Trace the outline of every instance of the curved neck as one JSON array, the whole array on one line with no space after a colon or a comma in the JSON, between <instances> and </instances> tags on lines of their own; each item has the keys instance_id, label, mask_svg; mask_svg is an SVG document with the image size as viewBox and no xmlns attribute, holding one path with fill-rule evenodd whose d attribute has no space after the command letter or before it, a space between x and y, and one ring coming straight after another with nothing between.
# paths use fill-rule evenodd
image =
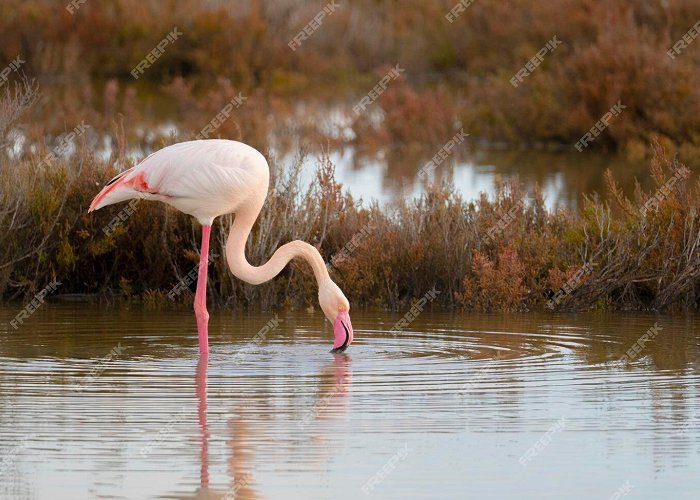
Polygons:
<instances>
[{"instance_id":1,"label":"curved neck","mask_svg":"<svg viewBox=\"0 0 700 500\"><path fill-rule=\"evenodd\" d=\"M245 246L254 223L260 210L241 209L236 215L226 243L226 254L229 267L234 275L245 282L256 285L270 280L276 276L282 271L289 261L296 257L301 257L309 263L314 273L318 285L324 281L330 279L326 266L318 250L308 243L298 240L293 241L279 247L265 264L256 267L251 265L245 257Z\"/></svg>"}]
</instances>

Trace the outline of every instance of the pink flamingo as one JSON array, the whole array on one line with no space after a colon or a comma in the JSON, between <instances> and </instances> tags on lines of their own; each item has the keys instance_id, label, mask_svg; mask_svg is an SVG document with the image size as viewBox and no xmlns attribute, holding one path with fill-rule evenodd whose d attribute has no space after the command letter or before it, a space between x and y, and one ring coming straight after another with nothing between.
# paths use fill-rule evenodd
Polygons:
<instances>
[{"instance_id":1,"label":"pink flamingo","mask_svg":"<svg viewBox=\"0 0 700 500\"><path fill-rule=\"evenodd\" d=\"M269 167L263 155L255 149L245 144L229 140L199 140L174 144L153 153L135 166L119 174L104 187L91 203L89 212L113 204L134 198L162 201L196 218L202 226L202 241L194 308L197 321L200 353L208 353L208 313L206 307L207 268L211 225L217 216L235 212L235 219L226 242L226 258L232 273L241 280L253 284L259 284L274 278L294 257L301 257L310 264L317 282L319 304L324 314L333 326L335 339L332 352L343 352L353 340L353 331L349 315L349 302L341 290L330 278L325 264L318 250L308 243L297 240L282 245L265 264L257 267L250 265L245 256L245 247L247 239L267 196L269 181Z\"/></svg>"}]
</instances>

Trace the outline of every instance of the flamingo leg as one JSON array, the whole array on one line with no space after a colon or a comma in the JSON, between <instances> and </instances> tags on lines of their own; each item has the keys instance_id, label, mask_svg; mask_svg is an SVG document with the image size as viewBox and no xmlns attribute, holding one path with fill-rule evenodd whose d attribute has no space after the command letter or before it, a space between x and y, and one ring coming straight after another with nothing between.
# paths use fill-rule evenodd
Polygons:
<instances>
[{"instance_id":1,"label":"flamingo leg","mask_svg":"<svg viewBox=\"0 0 700 500\"><path fill-rule=\"evenodd\" d=\"M202 225L202 241L196 293L194 303L194 307L197 323L200 353L204 354L208 354L208 323L209 315L206 306L207 272L208 268L209 242L211 229L211 225Z\"/></svg>"}]
</instances>

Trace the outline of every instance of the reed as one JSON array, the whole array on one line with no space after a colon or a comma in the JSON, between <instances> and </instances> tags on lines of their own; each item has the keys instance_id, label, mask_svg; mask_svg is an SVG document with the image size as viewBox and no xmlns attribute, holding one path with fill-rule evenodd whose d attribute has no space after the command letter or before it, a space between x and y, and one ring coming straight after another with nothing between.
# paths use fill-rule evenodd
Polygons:
<instances>
[{"instance_id":1,"label":"reed","mask_svg":"<svg viewBox=\"0 0 700 500\"><path fill-rule=\"evenodd\" d=\"M607 198L587 197L581 211L547 209L539 191L528 198L514 179L498 184L494 199L465 200L448 184L433 185L419 198L384 209L359 205L335 179L333 163L323 154L317 160L317 175L308 186L298 180L304 158L301 153L288 165L270 157L272 176L270 195L247 243L247 255L253 264L261 264L284 242L300 238L316 245L331 267L331 272L355 305L402 309L434 287L440 293L433 303L446 307L482 311L518 311L534 309L580 310L589 308L657 310L697 307L700 231L698 186L686 181L687 170L656 144L650 172L659 190L647 193L638 188L632 200L624 197L609 173ZM172 307L191 303L191 292L167 295L198 263L199 229L193 219L154 201L111 206L88 215L87 208L98 188L129 163L126 159L97 159L84 144L71 156L58 158L48 167L41 162L45 155L31 155L11 163L3 157L0 172L0 294L5 301L30 297L54 279L62 283L60 293L86 294L108 301L142 301L155 307ZM303 262L293 262L273 281L257 287L242 283L230 274L225 261L224 245L232 219L227 215L214 222L209 298L212 306L235 308L314 307L317 292L309 270Z\"/></svg>"}]
</instances>

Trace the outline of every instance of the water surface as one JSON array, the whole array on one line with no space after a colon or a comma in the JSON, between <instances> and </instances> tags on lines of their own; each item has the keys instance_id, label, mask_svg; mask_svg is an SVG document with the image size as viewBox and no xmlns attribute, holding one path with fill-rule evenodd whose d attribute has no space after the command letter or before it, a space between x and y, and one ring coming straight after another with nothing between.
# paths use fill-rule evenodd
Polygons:
<instances>
[{"instance_id":1,"label":"water surface","mask_svg":"<svg viewBox=\"0 0 700 500\"><path fill-rule=\"evenodd\" d=\"M194 315L189 311L167 311L46 303L16 331L8 324L23 305L0 306L0 498L284 498L498 498L608 498L631 487L627 498L696 498L700 487L700 445L699 342L697 318L644 315L463 315L425 311L399 336L388 333L400 316L379 311L353 311L355 342L344 355L330 355L332 333L319 313L279 313L279 326L273 327L275 315L211 311L211 354L206 361L198 357ZM619 359L656 321L662 330L630 363Z\"/></svg>"},{"instance_id":2,"label":"water surface","mask_svg":"<svg viewBox=\"0 0 700 500\"><path fill-rule=\"evenodd\" d=\"M448 179L467 201L478 199L482 192L493 196L498 183L506 179L518 179L527 195L533 196L536 186L542 189L546 205L551 209L562 207L580 207L583 195L607 192L603 175L609 168L627 196L633 196L636 182L649 191L657 189L649 175L649 159L629 160L624 155L601 152L591 148L578 152L572 144L560 144L556 150L508 148L501 144L498 150L458 124L454 124L455 131L461 128L468 137L441 160L432 173L424 177L418 174L452 137L451 133L432 144L403 143L398 138L372 148L357 138L352 125L355 118L352 108L365 92L355 97L318 95L313 91L290 101L291 105L276 109L265 124L263 149L285 169L292 165L301 150L307 153L301 180L305 184L315 179L317 158L326 151L335 166L336 179L357 199L361 199L367 206L373 199L384 205L399 199L409 199L425 192L427 183ZM135 130L126 149L127 158L136 163L167 143L192 139L213 117L203 113L197 119L185 113L173 98L163 94L162 89L140 89L144 93L138 106L144 110L140 118L129 117L129 126ZM115 152L116 145L111 127L102 131L97 124L89 124L85 137L88 147L99 158L107 162ZM20 128L12 132L11 157L20 157L40 145L31 143ZM236 138L256 146L255 137L245 136L235 137L219 131L211 137ZM379 124L384 119L381 107L377 104L367 110ZM231 123L251 119L247 115L234 113L229 119ZM77 150L77 143L65 149L68 156Z\"/></svg>"}]
</instances>

